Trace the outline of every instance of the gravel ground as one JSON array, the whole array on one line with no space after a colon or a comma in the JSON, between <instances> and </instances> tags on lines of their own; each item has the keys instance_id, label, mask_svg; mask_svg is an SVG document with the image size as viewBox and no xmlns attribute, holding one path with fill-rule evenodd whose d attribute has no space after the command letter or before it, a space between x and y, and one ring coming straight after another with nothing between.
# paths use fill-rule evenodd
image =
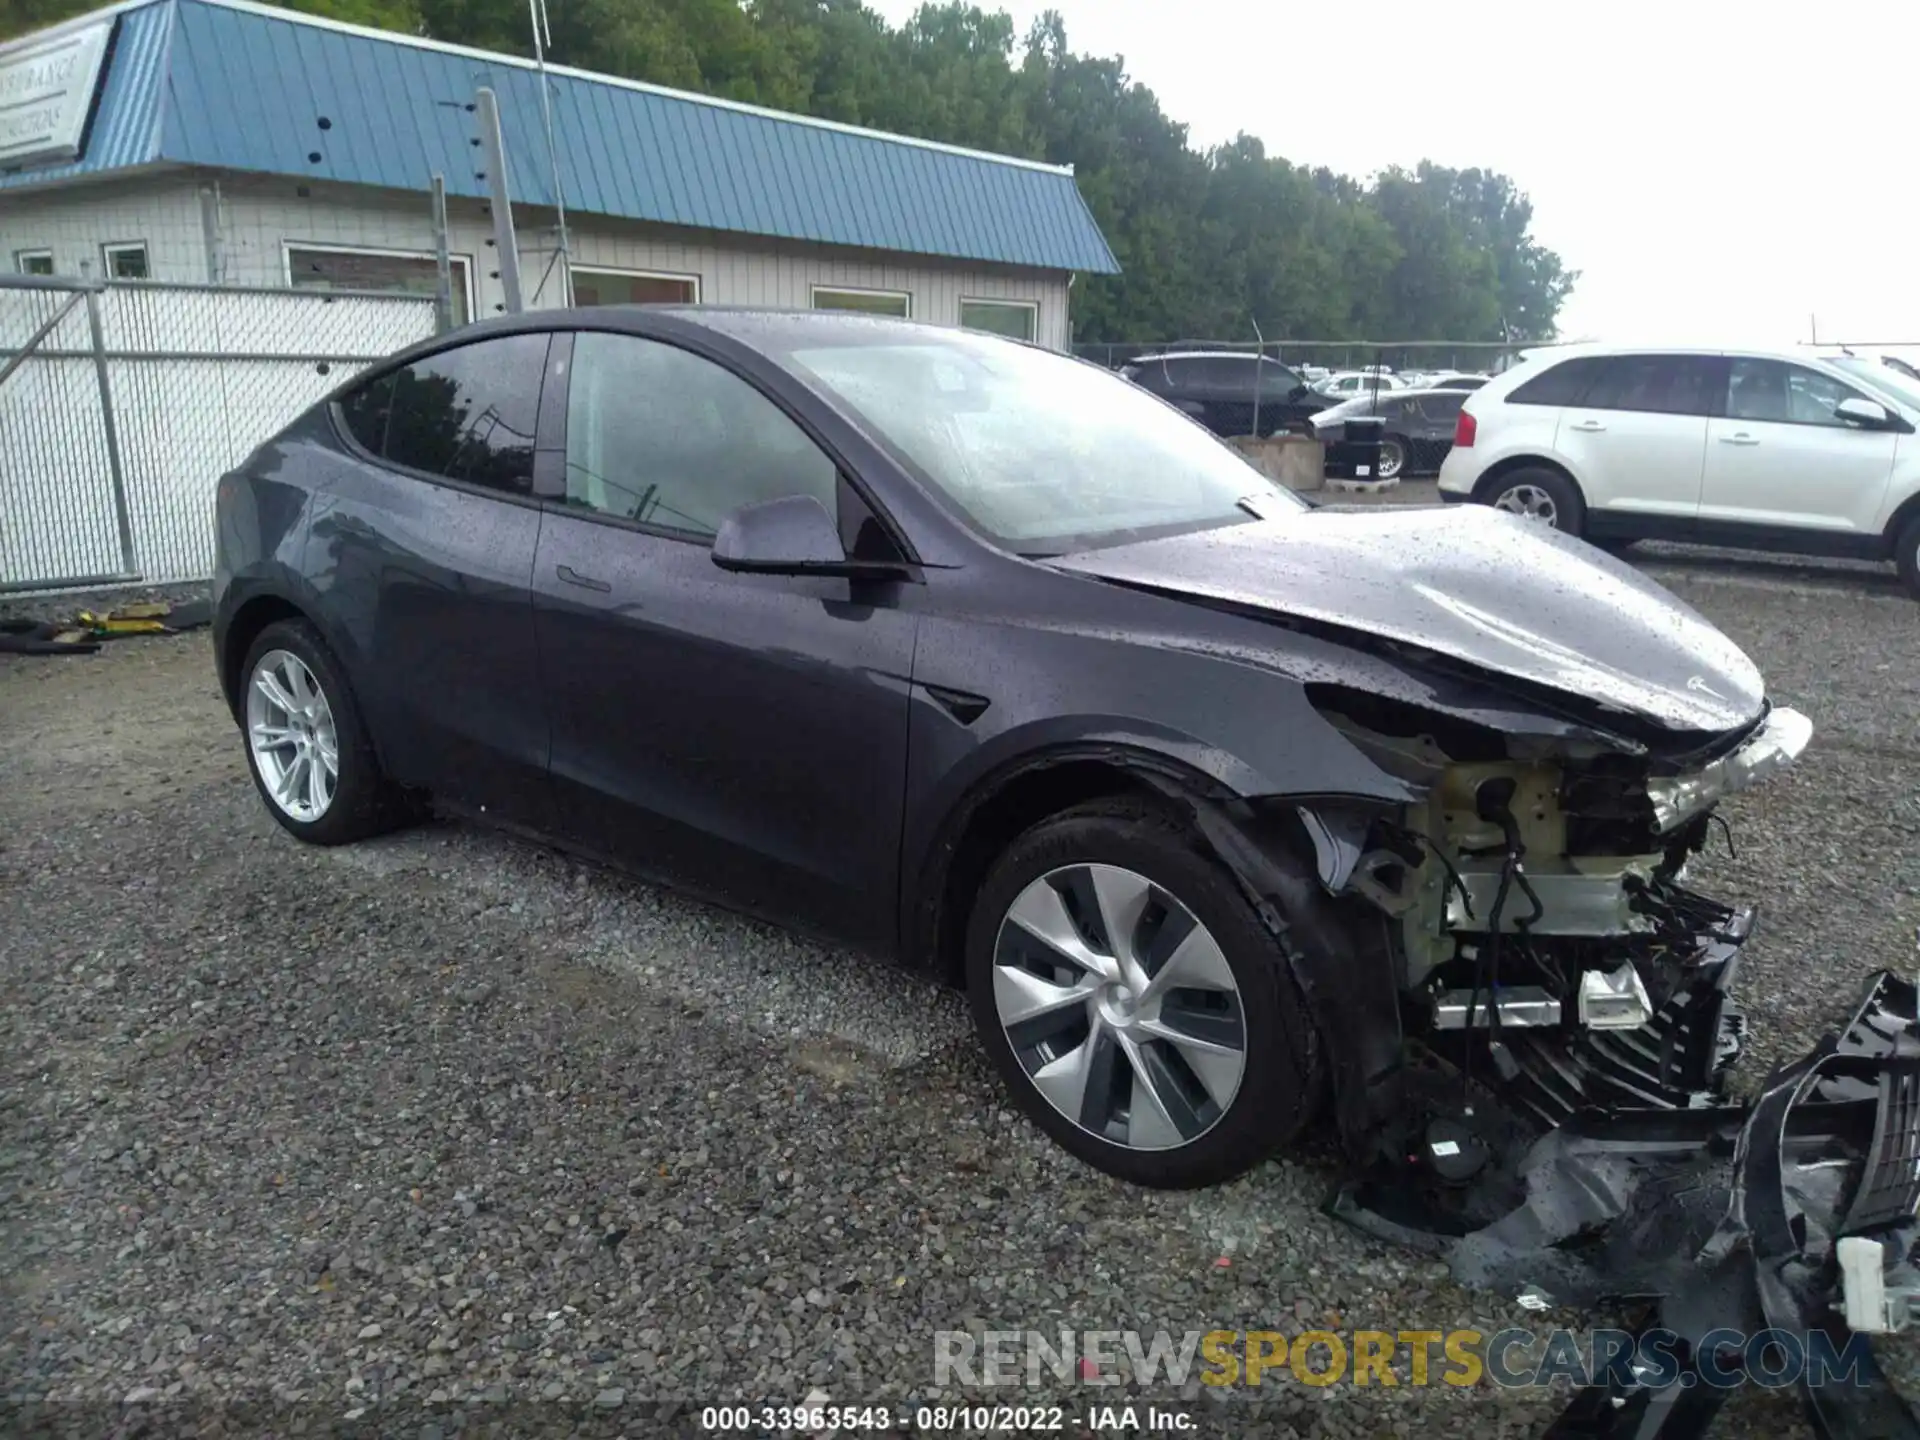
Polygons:
<instances>
[{"instance_id":1,"label":"gravel ground","mask_svg":"<svg viewBox=\"0 0 1920 1440\"><path fill-rule=\"evenodd\" d=\"M1541 1393L1304 1385L1271 1375L1257 1393L1129 1380L997 1390L934 1387L933 1336L939 1330L1498 1329L1592 1323L1582 1314L1537 1315L1452 1285L1437 1264L1369 1242L1317 1213L1337 1167L1317 1151L1191 1196L1132 1190L1073 1163L1004 1107L954 994L486 831L442 823L341 851L300 848L272 823L252 789L200 635L117 642L93 657L0 661L0 1395L43 1400L74 1429L104 1428L123 1400L250 1401L437 1436L476 1416L653 1434L698 1429L698 1407L719 1402L881 1404L964 1399L1062 1404L1073 1435L1092 1405L1147 1398L1213 1436L1532 1435L1562 1402ZM1870 967L1912 967L1920 882L1920 635L1913 606L1876 573L1661 552L1643 563L1751 649L1779 698L1813 714L1816 743L1796 771L1727 807L1740 852L1708 866L1711 889L1764 908L1744 980L1756 1036L1747 1074L1809 1045ZM1727 1407L1716 1434L1802 1434L1792 1396L1752 1390Z\"/></svg>"}]
</instances>

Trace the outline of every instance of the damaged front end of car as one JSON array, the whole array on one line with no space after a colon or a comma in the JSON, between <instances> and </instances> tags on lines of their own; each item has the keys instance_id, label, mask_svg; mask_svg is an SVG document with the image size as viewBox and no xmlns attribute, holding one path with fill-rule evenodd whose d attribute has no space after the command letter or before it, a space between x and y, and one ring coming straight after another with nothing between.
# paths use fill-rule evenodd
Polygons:
<instances>
[{"instance_id":1,"label":"damaged front end of car","mask_svg":"<svg viewBox=\"0 0 1920 1440\"><path fill-rule=\"evenodd\" d=\"M1731 839L1715 806L1791 765L1811 740L1807 717L1767 702L1761 674L1734 642L1643 574L1549 529L1463 506L1460 513L1332 514L1065 557L1059 565L1228 617L1204 652L1285 675L1326 729L1317 734L1292 712L1299 773L1328 787L1186 796L1199 830L1257 909L1313 1017L1350 1177L1331 1209L1376 1236L1446 1256L1458 1278L1545 1306L1643 1300L1689 1349L1693 1377L1724 1375L1726 1335L1795 1328L1798 1342L1899 1327L1920 1297L1909 1261L1920 1178L1920 1060L1913 986L1882 973L1825 1047L1778 1072L1751 1103L1734 1099L1725 1082L1745 1035L1735 983L1755 915L1693 888L1688 865ZM1631 1372L1579 1397L1558 1435L1674 1437L1698 1432L1725 1388ZM1855 1383L1821 1387L1808 1412L1828 1435L1920 1435L1869 1359Z\"/></svg>"},{"instance_id":2,"label":"damaged front end of car","mask_svg":"<svg viewBox=\"0 0 1920 1440\"><path fill-rule=\"evenodd\" d=\"M1732 843L1715 805L1794 763L1812 736L1807 717L1782 707L1721 733L1673 730L1515 707L1505 714L1419 705L1351 686L1309 686L1319 713L1412 797L1398 805L1333 796L1232 815L1199 806L1202 831L1271 917L1325 1042L1339 1130L1355 1172L1329 1208L1374 1236L1446 1256L1460 1281L1504 1291L1532 1307L1651 1301L1648 1324L1673 1333L1683 1363L1669 1374L1624 1370L1578 1396L1553 1433L1565 1436L1680 1436L1700 1433L1727 1389L1699 1383L1699 1367L1751 1363L1750 1336L1779 1330L1804 1347L1816 1332L1844 1355L1854 1332L1901 1328L1920 1278L1908 1265L1920 1195L1920 1037L1913 986L1882 973L1832 1040L1775 1076L1752 1104L1733 1101L1723 1083L1744 1039L1734 983L1755 916L1690 888L1688 863L1710 844ZM1833 1436L1920 1434L1868 1355L1808 1402L1817 1429ZM1286 862L1288 828L1314 872Z\"/></svg>"}]
</instances>

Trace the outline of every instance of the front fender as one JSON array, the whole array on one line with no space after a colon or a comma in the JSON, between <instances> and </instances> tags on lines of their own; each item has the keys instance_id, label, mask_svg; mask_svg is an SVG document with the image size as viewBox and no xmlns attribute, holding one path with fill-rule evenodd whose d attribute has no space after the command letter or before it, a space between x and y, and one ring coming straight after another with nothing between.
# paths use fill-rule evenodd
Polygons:
<instances>
[{"instance_id":1,"label":"front fender","mask_svg":"<svg viewBox=\"0 0 1920 1440\"><path fill-rule=\"evenodd\" d=\"M937 911L947 883L947 867L971 817L1005 788L1038 770L1084 760L1156 778L1179 791L1223 801L1276 795L1343 798L1397 806L1414 797L1408 783L1384 771L1315 710L1300 679L1215 653L1152 643L1141 633L1007 625L982 645L979 626L930 615L923 622L917 646L909 714L908 774L901 840L902 936L910 951L926 938L924 917ZM1201 610L1190 618L1201 627L1216 618Z\"/></svg>"},{"instance_id":2,"label":"front fender","mask_svg":"<svg viewBox=\"0 0 1920 1440\"><path fill-rule=\"evenodd\" d=\"M943 822L998 775L1009 773L1026 757L1069 750L1102 750L1160 760L1228 797L1340 795L1401 804L1414 796L1407 783L1383 771L1313 707L1304 684L1291 676L1188 649L1161 648L1124 635L1007 627L992 646L981 645L978 630L930 615L922 624L916 655L909 739L908 807L902 837L905 874L920 873ZM984 705L956 707L947 699L957 693Z\"/></svg>"}]
</instances>

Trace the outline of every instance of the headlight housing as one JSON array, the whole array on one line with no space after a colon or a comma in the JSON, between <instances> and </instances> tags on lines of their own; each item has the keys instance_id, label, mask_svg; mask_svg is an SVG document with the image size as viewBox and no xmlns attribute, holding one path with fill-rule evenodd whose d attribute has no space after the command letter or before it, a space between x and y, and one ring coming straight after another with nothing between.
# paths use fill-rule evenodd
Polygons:
<instances>
[{"instance_id":1,"label":"headlight housing","mask_svg":"<svg viewBox=\"0 0 1920 1440\"><path fill-rule=\"evenodd\" d=\"M1790 708L1775 708L1759 730L1737 750L1688 775L1654 778L1646 787L1654 812L1656 833L1667 833L1715 805L1726 796L1744 790L1794 763L1811 739L1812 721L1802 713Z\"/></svg>"}]
</instances>

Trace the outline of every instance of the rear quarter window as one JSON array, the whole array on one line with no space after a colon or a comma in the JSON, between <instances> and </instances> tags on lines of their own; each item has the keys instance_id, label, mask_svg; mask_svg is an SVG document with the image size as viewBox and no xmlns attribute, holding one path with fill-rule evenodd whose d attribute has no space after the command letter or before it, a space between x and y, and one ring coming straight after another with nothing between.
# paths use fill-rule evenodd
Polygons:
<instances>
[{"instance_id":1,"label":"rear quarter window","mask_svg":"<svg viewBox=\"0 0 1920 1440\"><path fill-rule=\"evenodd\" d=\"M348 392L338 403L340 417L353 439L373 456L384 456L387 431L391 412L391 400L395 376L389 372L363 384Z\"/></svg>"},{"instance_id":2,"label":"rear quarter window","mask_svg":"<svg viewBox=\"0 0 1920 1440\"><path fill-rule=\"evenodd\" d=\"M536 332L480 340L424 356L394 373L383 457L390 463L424 474L512 494L530 494L535 431L549 336Z\"/></svg>"}]
</instances>

